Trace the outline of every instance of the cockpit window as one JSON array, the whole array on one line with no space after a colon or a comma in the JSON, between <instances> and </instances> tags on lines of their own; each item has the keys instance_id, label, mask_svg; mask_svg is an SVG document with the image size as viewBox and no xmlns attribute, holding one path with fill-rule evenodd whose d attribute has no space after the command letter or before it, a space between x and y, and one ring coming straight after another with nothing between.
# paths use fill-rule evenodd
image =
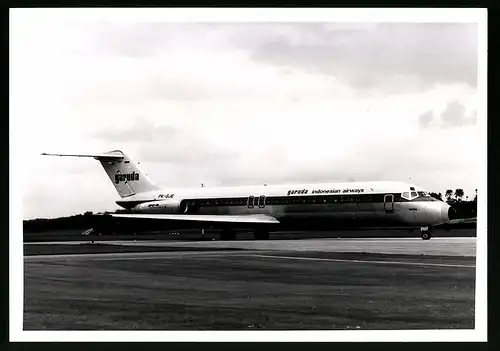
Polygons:
<instances>
[{"instance_id":1,"label":"cockpit window","mask_svg":"<svg viewBox=\"0 0 500 351\"><path fill-rule=\"evenodd\" d=\"M400 195L404 198L410 201L414 200L418 198L419 200L434 201L435 199L429 195L430 194L425 191L416 191L414 187L410 187L410 191L408 192L404 192Z\"/></svg>"},{"instance_id":2,"label":"cockpit window","mask_svg":"<svg viewBox=\"0 0 500 351\"><path fill-rule=\"evenodd\" d=\"M411 186L409 192L403 192L401 196L406 199L411 201L419 196L416 191L415 188L416 187Z\"/></svg>"}]
</instances>

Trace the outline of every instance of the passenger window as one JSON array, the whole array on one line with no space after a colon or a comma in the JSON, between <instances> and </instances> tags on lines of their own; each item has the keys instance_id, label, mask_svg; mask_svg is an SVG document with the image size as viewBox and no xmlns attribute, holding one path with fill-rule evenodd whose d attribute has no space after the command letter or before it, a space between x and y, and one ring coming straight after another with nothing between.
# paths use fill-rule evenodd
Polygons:
<instances>
[{"instance_id":1,"label":"passenger window","mask_svg":"<svg viewBox=\"0 0 500 351\"><path fill-rule=\"evenodd\" d=\"M412 191L411 193L411 197L412 199L418 197L418 195L416 191Z\"/></svg>"}]
</instances>

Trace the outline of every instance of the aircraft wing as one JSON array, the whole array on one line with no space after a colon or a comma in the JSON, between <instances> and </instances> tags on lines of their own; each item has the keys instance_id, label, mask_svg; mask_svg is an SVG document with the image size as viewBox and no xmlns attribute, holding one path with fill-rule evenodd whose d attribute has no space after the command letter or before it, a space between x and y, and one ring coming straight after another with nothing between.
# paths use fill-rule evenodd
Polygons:
<instances>
[{"instance_id":1,"label":"aircraft wing","mask_svg":"<svg viewBox=\"0 0 500 351\"><path fill-rule=\"evenodd\" d=\"M274 217L267 215L194 215L172 214L109 214L113 217L122 218L145 219L167 220L178 221L176 220L185 221L208 222L242 223L267 224L279 224L280 222Z\"/></svg>"}]
</instances>

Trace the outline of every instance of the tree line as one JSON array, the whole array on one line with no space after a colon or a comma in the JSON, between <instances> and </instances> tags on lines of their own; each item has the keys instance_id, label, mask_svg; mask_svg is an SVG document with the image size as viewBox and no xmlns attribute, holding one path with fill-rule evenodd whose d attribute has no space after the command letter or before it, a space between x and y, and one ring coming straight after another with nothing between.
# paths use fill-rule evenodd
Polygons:
<instances>
[{"instance_id":1,"label":"tree line","mask_svg":"<svg viewBox=\"0 0 500 351\"><path fill-rule=\"evenodd\" d=\"M454 191L451 189L447 189L444 195L444 199L445 197L447 202L462 201L463 197L464 197L464 193L463 189L459 188L458 188ZM430 192L429 195L439 200L444 201L442 193L440 193ZM475 189L475 197L470 201L474 202L477 202L477 189ZM468 196L466 196L466 201L469 201Z\"/></svg>"},{"instance_id":2,"label":"tree line","mask_svg":"<svg viewBox=\"0 0 500 351\"><path fill-rule=\"evenodd\" d=\"M475 189L475 196L470 202L467 196L466 201L462 200L464 196L464 190L459 188L454 191L451 189L447 189L444 195L447 203L454 209L456 213L455 215L457 219L472 218L477 216L477 189ZM442 193L438 193L430 192L429 195L441 201L444 201Z\"/></svg>"}]
</instances>

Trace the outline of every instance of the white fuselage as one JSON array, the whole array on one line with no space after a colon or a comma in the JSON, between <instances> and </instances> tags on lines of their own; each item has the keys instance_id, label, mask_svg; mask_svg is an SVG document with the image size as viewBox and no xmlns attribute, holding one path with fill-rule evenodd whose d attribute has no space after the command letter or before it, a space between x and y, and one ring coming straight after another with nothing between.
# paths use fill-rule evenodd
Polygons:
<instances>
[{"instance_id":1,"label":"white fuselage","mask_svg":"<svg viewBox=\"0 0 500 351\"><path fill-rule=\"evenodd\" d=\"M449 205L430 196L422 189L414 185L398 182L351 182L345 183L303 184L229 187L210 187L169 189L157 190L126 197L116 203L134 213L155 214L243 215L264 214L273 216L285 226L295 227L301 224L308 227L316 225L330 227L355 226L422 226L443 223L449 219Z\"/></svg>"}]
</instances>

